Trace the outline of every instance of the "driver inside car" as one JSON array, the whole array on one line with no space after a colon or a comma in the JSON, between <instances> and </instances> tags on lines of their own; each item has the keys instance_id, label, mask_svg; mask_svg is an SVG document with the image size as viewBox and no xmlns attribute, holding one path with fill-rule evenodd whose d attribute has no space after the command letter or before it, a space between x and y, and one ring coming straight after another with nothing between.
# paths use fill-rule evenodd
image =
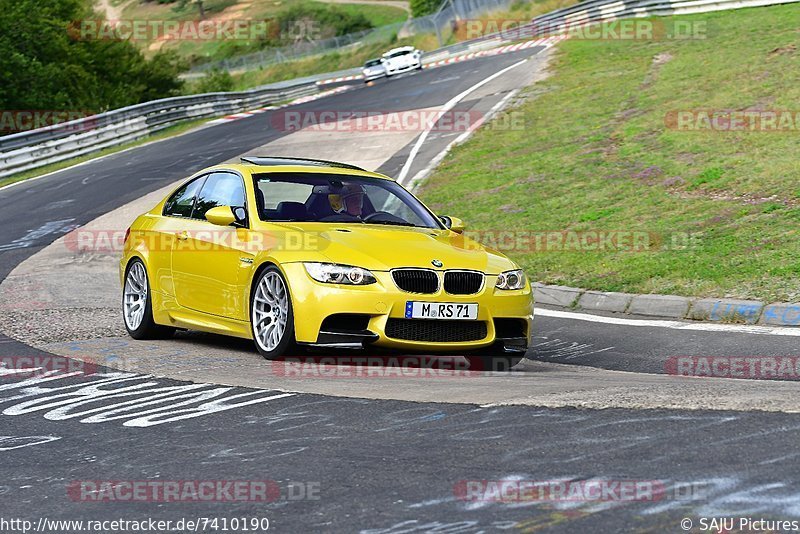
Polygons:
<instances>
[{"instance_id":1,"label":"driver inside car","mask_svg":"<svg viewBox=\"0 0 800 534\"><path fill-rule=\"evenodd\" d=\"M366 192L363 186L359 184L348 182L344 182L340 191L336 194L329 195L329 202L334 213L339 214L344 214L359 218L361 218L364 204L364 196Z\"/></svg>"}]
</instances>

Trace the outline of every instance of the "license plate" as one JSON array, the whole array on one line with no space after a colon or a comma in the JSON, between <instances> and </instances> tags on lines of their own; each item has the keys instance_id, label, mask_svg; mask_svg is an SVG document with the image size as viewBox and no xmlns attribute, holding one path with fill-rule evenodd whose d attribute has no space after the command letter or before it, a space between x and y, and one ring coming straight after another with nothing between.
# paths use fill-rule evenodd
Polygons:
<instances>
[{"instance_id":1,"label":"license plate","mask_svg":"<svg viewBox=\"0 0 800 534\"><path fill-rule=\"evenodd\" d=\"M407 301L405 311L405 318L418 319L449 319L476 320L478 315L478 303L448 303Z\"/></svg>"}]
</instances>

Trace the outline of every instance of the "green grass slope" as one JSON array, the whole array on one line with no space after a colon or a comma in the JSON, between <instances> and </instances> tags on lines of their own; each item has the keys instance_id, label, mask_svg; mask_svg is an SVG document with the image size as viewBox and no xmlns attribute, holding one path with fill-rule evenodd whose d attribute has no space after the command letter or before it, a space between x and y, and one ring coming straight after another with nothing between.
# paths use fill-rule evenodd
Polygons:
<instances>
[{"instance_id":1,"label":"green grass slope","mask_svg":"<svg viewBox=\"0 0 800 534\"><path fill-rule=\"evenodd\" d=\"M705 39L630 41L569 40L561 44L551 67L552 77L527 91L527 101L507 113L520 113L525 128L484 127L466 144L456 148L421 189L422 198L441 213L463 217L472 231L514 230L525 236L532 232L571 232L580 239L587 232L636 231L649 235L650 245L643 250L586 250L534 250L524 244L506 250L537 281L603 290L794 301L800 299L800 124L785 123L782 131L685 131L670 126L670 115L681 110L800 110L800 5L787 5L677 17L682 21L705 24Z\"/></svg>"}]
</instances>

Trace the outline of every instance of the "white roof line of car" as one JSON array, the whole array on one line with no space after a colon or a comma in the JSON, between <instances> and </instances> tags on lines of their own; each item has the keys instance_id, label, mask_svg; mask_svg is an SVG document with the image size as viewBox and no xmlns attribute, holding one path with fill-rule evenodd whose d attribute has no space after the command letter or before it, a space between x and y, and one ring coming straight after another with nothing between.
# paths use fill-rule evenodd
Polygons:
<instances>
[{"instance_id":1,"label":"white roof line of car","mask_svg":"<svg viewBox=\"0 0 800 534\"><path fill-rule=\"evenodd\" d=\"M414 51L415 47L409 45L409 46L400 47L392 49L384 53L383 56L386 56L400 51L404 51L406 50L410 51Z\"/></svg>"}]
</instances>

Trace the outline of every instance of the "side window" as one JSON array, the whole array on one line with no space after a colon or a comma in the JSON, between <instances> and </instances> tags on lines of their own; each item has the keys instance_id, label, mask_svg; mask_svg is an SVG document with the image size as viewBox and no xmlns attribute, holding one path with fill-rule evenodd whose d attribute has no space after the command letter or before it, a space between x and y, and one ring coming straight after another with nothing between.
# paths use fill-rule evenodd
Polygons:
<instances>
[{"instance_id":1,"label":"side window","mask_svg":"<svg viewBox=\"0 0 800 534\"><path fill-rule=\"evenodd\" d=\"M163 215L190 218L194 207L195 198L204 180L205 175L192 181L182 187L171 196L165 204Z\"/></svg>"},{"instance_id":2,"label":"side window","mask_svg":"<svg viewBox=\"0 0 800 534\"><path fill-rule=\"evenodd\" d=\"M304 203L307 201L313 190L313 185L302 183L295 183L284 181L271 181L267 179L259 181L257 186L261 193L263 203L262 210L274 210L280 202L286 201Z\"/></svg>"},{"instance_id":3,"label":"side window","mask_svg":"<svg viewBox=\"0 0 800 534\"><path fill-rule=\"evenodd\" d=\"M192 218L199 219L205 219L205 215L208 210L218 206L244 207L245 203L243 182L241 177L235 174L226 172L216 172L209 175L202 188L197 198L194 210L192 213Z\"/></svg>"}]
</instances>

